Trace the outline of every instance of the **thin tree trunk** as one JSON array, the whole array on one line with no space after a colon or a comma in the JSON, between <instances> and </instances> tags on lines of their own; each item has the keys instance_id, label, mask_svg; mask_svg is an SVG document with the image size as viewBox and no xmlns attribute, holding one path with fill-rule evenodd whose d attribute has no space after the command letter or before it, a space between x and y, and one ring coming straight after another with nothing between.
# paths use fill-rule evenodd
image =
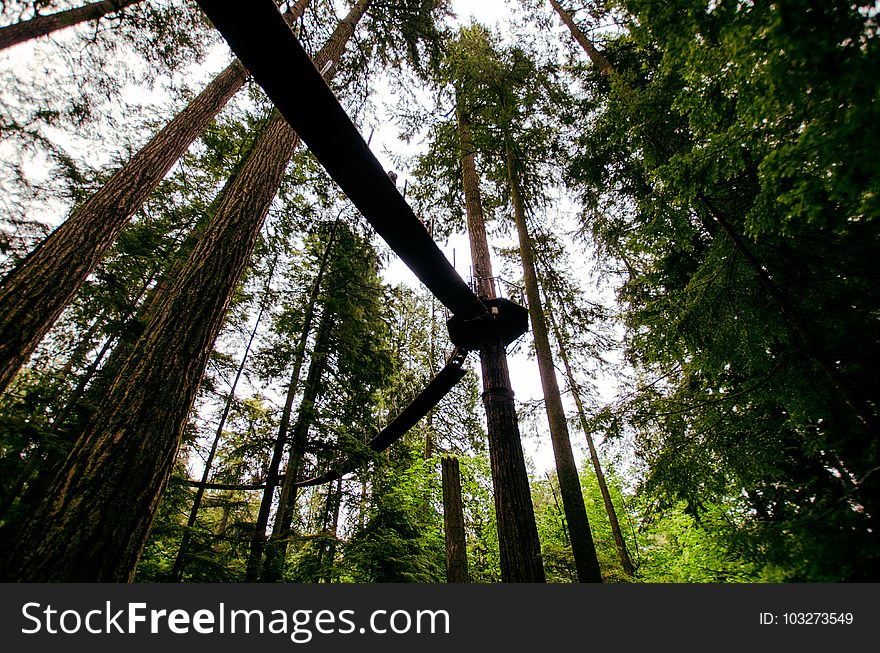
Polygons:
<instances>
[{"instance_id":1,"label":"thin tree trunk","mask_svg":"<svg viewBox=\"0 0 880 653\"><path fill-rule=\"evenodd\" d=\"M367 490L368 488L366 476L365 475L361 477L359 501L358 504L358 514L356 528L357 531L361 531L364 529L366 522L366 518L368 507Z\"/></svg>"},{"instance_id":2,"label":"thin tree trunk","mask_svg":"<svg viewBox=\"0 0 880 653\"><path fill-rule=\"evenodd\" d=\"M312 329L312 324L321 287L341 217L337 217L323 255L308 301L298 344L294 354L294 365L290 379L275 441L253 536L246 571L245 582L256 582L259 577L266 532L275 490L278 484L279 471L284 452L288 443L288 434L293 403L297 394L300 375L306 352L307 341Z\"/></svg>"},{"instance_id":3,"label":"thin tree trunk","mask_svg":"<svg viewBox=\"0 0 880 653\"><path fill-rule=\"evenodd\" d=\"M333 567L337 550L338 534L338 528L342 499L342 480L341 478L336 481L334 496L334 502L332 522L328 525L328 529L334 538L330 540L327 549L327 559L325 563L324 580L325 583L331 583L333 579Z\"/></svg>"},{"instance_id":4,"label":"thin tree trunk","mask_svg":"<svg viewBox=\"0 0 880 653\"><path fill-rule=\"evenodd\" d=\"M143 0L105 0L78 7L46 15L38 15L30 19L0 28L0 50L16 45L29 40L44 36L59 30L85 22L98 20L108 14L118 12L130 5L138 3Z\"/></svg>"},{"instance_id":5,"label":"thin tree trunk","mask_svg":"<svg viewBox=\"0 0 880 653\"><path fill-rule=\"evenodd\" d=\"M600 71L604 76L609 77L614 74L614 70L607 58L600 52L595 47L592 42L575 23L571 15L565 10L561 6L557 0L550 0L551 4L564 23L569 29L574 38L585 51L593 63Z\"/></svg>"},{"instance_id":6,"label":"thin tree trunk","mask_svg":"<svg viewBox=\"0 0 880 653\"><path fill-rule=\"evenodd\" d=\"M566 546L570 546L570 536L569 531L565 517L564 509L560 507L558 495L552 478L549 472L544 472L548 482L548 486L551 492L553 498L557 516L559 520L561 532ZM577 575L577 570L566 562L566 568L570 580L573 583L579 582Z\"/></svg>"},{"instance_id":7,"label":"thin tree trunk","mask_svg":"<svg viewBox=\"0 0 880 653\"><path fill-rule=\"evenodd\" d=\"M359 0L351 9L344 19L340 21L328 40L315 57L314 62L317 69L328 78L332 78L334 70L358 24L361 18L369 7L373 0ZM259 575L265 539L265 525L268 519L268 513L263 514L266 510L262 501L258 522L263 518L265 522L261 531L258 524L255 530L245 576L246 583L256 581ZM273 110L270 122L270 129L277 124L288 126L286 120L277 110ZM267 482L267 492L272 492L275 488L270 488ZM292 484L286 483L284 492ZM289 132L296 138L294 131Z\"/></svg>"},{"instance_id":8,"label":"thin tree trunk","mask_svg":"<svg viewBox=\"0 0 880 653\"><path fill-rule=\"evenodd\" d=\"M324 509L318 527L322 537L318 539L317 568L314 582L319 582L323 579L328 583L332 565L332 559L335 555L335 540L330 537L331 532L335 536L339 510L341 483L341 479L337 479L337 481L328 486L324 504ZM331 531L331 518L333 527Z\"/></svg>"},{"instance_id":9,"label":"thin tree trunk","mask_svg":"<svg viewBox=\"0 0 880 653\"><path fill-rule=\"evenodd\" d=\"M217 532L220 537L224 536L228 528L232 510L231 509L231 505L228 501L222 504L222 514L220 522L219 521Z\"/></svg>"},{"instance_id":10,"label":"thin tree trunk","mask_svg":"<svg viewBox=\"0 0 880 653\"><path fill-rule=\"evenodd\" d=\"M443 456L441 460L442 486L446 561L446 575L447 583L468 583L469 579L464 520L462 503L459 460L452 456Z\"/></svg>"},{"instance_id":11,"label":"thin tree trunk","mask_svg":"<svg viewBox=\"0 0 880 653\"><path fill-rule=\"evenodd\" d=\"M265 547L266 559L260 577L260 562L265 543L265 524L262 531L257 530L254 534L245 582L254 582L259 577L262 582L277 582L281 579L287 552L287 541L293 521L297 492L295 484L300 475L308 439L308 433L314 418L316 403L320 395L322 373L325 365L332 318L332 312L324 311L316 333L315 344L304 386L303 396L290 440L288 459L284 474L285 479L279 499L269 546ZM288 439L285 432L284 441Z\"/></svg>"},{"instance_id":12,"label":"thin tree trunk","mask_svg":"<svg viewBox=\"0 0 880 653\"><path fill-rule=\"evenodd\" d=\"M56 432L60 432L71 412L82 398L87 388L97 373L105 357L111 349L116 341L120 339L121 335L111 335L104 342L100 350L85 371L77 381L76 386L62 409L52 421L52 427ZM143 284L134 303L138 304L147 293L150 285L156 277L156 270L151 275ZM123 322L130 319L135 309L131 309L121 318Z\"/></svg>"},{"instance_id":13,"label":"thin tree trunk","mask_svg":"<svg viewBox=\"0 0 880 653\"><path fill-rule=\"evenodd\" d=\"M560 394L536 272L531 239L528 229L513 149L509 140L505 147L508 179L519 240L529 312L544 397L561 496L566 518L578 580L582 582L603 582L594 543L584 503L583 494L571 445L567 421Z\"/></svg>"},{"instance_id":14,"label":"thin tree trunk","mask_svg":"<svg viewBox=\"0 0 880 653\"><path fill-rule=\"evenodd\" d=\"M59 413L52 423L53 428L57 431L61 429L69 416L71 411L82 398L88 385L95 376L104 358L118 339L119 335L111 335L105 341L95 358L80 378L70 397L63 408Z\"/></svg>"},{"instance_id":15,"label":"thin tree trunk","mask_svg":"<svg viewBox=\"0 0 880 653\"><path fill-rule=\"evenodd\" d=\"M551 311L550 321L559 349L561 359L565 368L567 379L573 395L578 412L579 420L587 442L592 464L603 499L604 506L607 514L623 571L630 576L635 576L635 569L628 551L606 481L586 417L579 386L576 382L574 375L562 337L554 316Z\"/></svg>"},{"instance_id":16,"label":"thin tree trunk","mask_svg":"<svg viewBox=\"0 0 880 653\"><path fill-rule=\"evenodd\" d=\"M88 277L95 269L126 225L170 169L246 81L249 75L243 65L235 60L222 72L163 129L156 135L98 191L76 210L0 282L0 393L5 389ZM300 0L291 12L291 19L304 11L310 0Z\"/></svg>"},{"instance_id":17,"label":"thin tree trunk","mask_svg":"<svg viewBox=\"0 0 880 653\"><path fill-rule=\"evenodd\" d=\"M500 340L483 342L480 351L491 468L494 489L502 578L503 582L544 582L545 578L526 467L520 439L519 427L509 375L505 346ZM492 298L496 296L475 163L474 149L468 117L459 108L458 117L462 170L470 244L478 295L483 298Z\"/></svg>"},{"instance_id":18,"label":"thin tree trunk","mask_svg":"<svg viewBox=\"0 0 880 653\"><path fill-rule=\"evenodd\" d=\"M58 378L65 379L72 373L74 369L82 365L88 353L93 347L92 340L99 329L106 324L107 317L105 311L99 311L83 335L79 337L79 341L63 367L56 373Z\"/></svg>"},{"instance_id":19,"label":"thin tree trunk","mask_svg":"<svg viewBox=\"0 0 880 653\"><path fill-rule=\"evenodd\" d=\"M829 381L831 386L863 426L870 442L876 441L880 436L880 419L867 398L853 386L818 340L813 336L814 331L807 322L795 309L769 273L767 268L749 248L745 241L707 197L701 191L697 196L698 202L714 220L731 241L735 249L744 259L758 282L765 290L787 323L791 332L804 349L806 354L818 365ZM606 77L616 78L616 71L574 22L570 14L562 8L556 0L550 0L552 6L593 62ZM649 133L644 137L662 159L669 159L669 153L662 150L653 140ZM626 82L621 82L619 87L624 96L630 96L632 92Z\"/></svg>"},{"instance_id":20,"label":"thin tree trunk","mask_svg":"<svg viewBox=\"0 0 880 653\"><path fill-rule=\"evenodd\" d=\"M265 289L263 298L252 330L226 399L225 404L215 434L209 454L206 460L201 480L198 485L188 519L171 574L170 581L175 582L181 582L187 555L192 538L192 530L195 525L207 485L210 479L213 463L235 396L236 389L247 362L252 345L267 307L270 291L270 285L272 280L277 259L277 254L271 267Z\"/></svg>"}]
</instances>

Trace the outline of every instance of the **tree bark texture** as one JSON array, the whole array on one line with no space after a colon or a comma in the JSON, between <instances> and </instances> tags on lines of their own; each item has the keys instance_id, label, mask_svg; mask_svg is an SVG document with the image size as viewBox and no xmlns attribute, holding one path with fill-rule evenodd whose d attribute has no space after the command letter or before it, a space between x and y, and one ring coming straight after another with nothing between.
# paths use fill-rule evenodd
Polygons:
<instances>
[{"instance_id":1,"label":"tree bark texture","mask_svg":"<svg viewBox=\"0 0 880 653\"><path fill-rule=\"evenodd\" d=\"M575 39L585 51L595 66L599 69L601 73L607 77L612 75L614 70L607 58L600 52L596 48L591 41L575 23L570 13L561 7L557 0L550 0L551 5L568 28Z\"/></svg>"},{"instance_id":2,"label":"tree bark texture","mask_svg":"<svg viewBox=\"0 0 880 653\"><path fill-rule=\"evenodd\" d=\"M465 529L462 501L459 462L457 458L450 456L443 456L441 460L442 492L443 496L445 542L446 556L446 577L448 583L469 583L468 565L466 548Z\"/></svg>"},{"instance_id":3,"label":"tree bark texture","mask_svg":"<svg viewBox=\"0 0 880 653\"><path fill-rule=\"evenodd\" d=\"M529 313L548 420L558 479L577 574L579 582L603 582L595 547L584 503L583 494L571 445L567 421L559 389L538 282L530 235L528 229L514 153L512 145L508 142L506 146L507 171L519 241Z\"/></svg>"},{"instance_id":4,"label":"tree bark texture","mask_svg":"<svg viewBox=\"0 0 880 653\"><path fill-rule=\"evenodd\" d=\"M162 493L170 476L183 430L209 356L236 287L244 271L297 139L286 122L270 124L236 176L229 179L212 221L150 323L116 377L43 500L12 541L3 560L5 580L112 582L131 581Z\"/></svg>"},{"instance_id":5,"label":"tree bark texture","mask_svg":"<svg viewBox=\"0 0 880 653\"><path fill-rule=\"evenodd\" d=\"M213 463L235 396L237 386L245 367L255 338L264 314L268 306L265 300L261 303L259 311L229 391L214 437L210 451L205 461L203 474L195 495L188 519L171 574L171 582L177 582L181 581L192 536L192 530L197 520L203 497L210 479ZM274 261L266 285L264 297L268 297L270 290L270 285L274 272L275 265Z\"/></svg>"},{"instance_id":6,"label":"tree bark texture","mask_svg":"<svg viewBox=\"0 0 880 653\"><path fill-rule=\"evenodd\" d=\"M484 215L479 187L479 180L475 163L476 150L472 140L470 119L465 112L457 111L462 161L462 181L465 194L467 225L472 256L473 280L476 293L480 298L493 298L497 297L489 247L485 230Z\"/></svg>"},{"instance_id":7,"label":"tree bark texture","mask_svg":"<svg viewBox=\"0 0 880 653\"><path fill-rule=\"evenodd\" d=\"M484 392L483 399L487 417L487 429L496 508L502 580L506 582L544 582L545 578L524 456L522 449L513 393L510 381L505 347L500 340L484 342L480 351ZM471 137L469 120L463 112L458 111L462 172L470 242L478 295L487 298L496 297L480 196L479 183L475 163L475 150Z\"/></svg>"},{"instance_id":8,"label":"tree bark texture","mask_svg":"<svg viewBox=\"0 0 880 653\"><path fill-rule=\"evenodd\" d=\"M143 0L104 0L86 5L46 15L38 15L30 19L0 28L0 50L37 38L44 36L59 30L79 24L84 22L98 20L108 14L118 12L130 5L138 3Z\"/></svg>"}]
</instances>

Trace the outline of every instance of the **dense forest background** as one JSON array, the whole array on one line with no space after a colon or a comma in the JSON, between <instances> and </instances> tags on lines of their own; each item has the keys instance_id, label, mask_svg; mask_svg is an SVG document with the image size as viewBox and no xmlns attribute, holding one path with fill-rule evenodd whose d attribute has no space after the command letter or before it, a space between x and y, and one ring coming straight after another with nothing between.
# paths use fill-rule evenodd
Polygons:
<instances>
[{"instance_id":1,"label":"dense forest background","mask_svg":"<svg viewBox=\"0 0 880 653\"><path fill-rule=\"evenodd\" d=\"M550 470L525 462L544 579L550 582L848 582L880 579L880 293L879 2L831 0L508 0L504 26L458 21L447 0L297 0L278 7L355 124L396 175L396 185L437 243L456 242L461 271L477 209L493 246L495 291L529 307L531 330L508 348L515 363L512 381L525 448L549 452ZM497 582L511 579L495 473L476 357L469 355L465 378L416 427L380 454L366 446L452 357L443 304L402 276L393 254L337 187L193 2L182 0L0 2L0 567L4 580L132 580L142 582ZM335 470L346 459L355 470L328 483L300 488L293 483ZM520 395L518 383L540 388L536 398Z\"/></svg>"}]
</instances>

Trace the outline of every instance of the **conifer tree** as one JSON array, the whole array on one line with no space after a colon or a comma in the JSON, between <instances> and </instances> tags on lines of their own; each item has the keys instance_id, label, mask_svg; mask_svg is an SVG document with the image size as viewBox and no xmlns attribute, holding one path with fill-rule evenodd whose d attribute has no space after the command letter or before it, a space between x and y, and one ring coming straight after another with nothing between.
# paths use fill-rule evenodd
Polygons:
<instances>
[{"instance_id":1,"label":"conifer tree","mask_svg":"<svg viewBox=\"0 0 880 653\"><path fill-rule=\"evenodd\" d=\"M481 343L480 355L484 390L484 405L487 417L487 428L492 466L501 555L502 578L507 582L543 582L545 578L540 555L540 546L536 529L512 389L504 344L499 340ZM497 297L485 227L478 177L475 162L475 149L470 129L470 119L460 102L457 106L459 144L461 156L462 178L477 295L488 300Z\"/></svg>"},{"instance_id":2,"label":"conifer tree","mask_svg":"<svg viewBox=\"0 0 880 653\"><path fill-rule=\"evenodd\" d=\"M634 0L613 5L625 33L607 41L602 54L612 69L587 75L586 119L569 179L584 195L584 227L610 255L623 262L628 272L620 291L627 331L627 356L643 377L633 385L633 394L605 416L607 425L620 432L618 418L635 427L650 468L645 485L664 500L683 500L692 516L731 502L753 515L738 528L804 577L862 578L876 573L877 496L878 385L866 366L877 357L875 323L866 317L878 301L869 270L876 233L876 194L868 180L876 176L877 158L856 135L876 118L863 99L876 93L872 49L854 45L877 40L871 20L857 5L783 3L752 8L721 4L707 8L685 0L662 7ZM811 550L815 565L802 564L803 550ZM788 75L786 65L797 59L798 74ZM855 511L842 507L852 501L863 507ZM574 20L559 13L574 32Z\"/></svg>"}]
</instances>

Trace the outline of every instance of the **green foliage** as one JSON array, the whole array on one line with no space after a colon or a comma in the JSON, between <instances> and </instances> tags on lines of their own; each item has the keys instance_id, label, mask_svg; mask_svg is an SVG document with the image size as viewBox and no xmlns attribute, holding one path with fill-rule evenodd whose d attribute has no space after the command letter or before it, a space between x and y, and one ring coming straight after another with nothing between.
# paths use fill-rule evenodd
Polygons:
<instances>
[{"instance_id":1,"label":"green foliage","mask_svg":"<svg viewBox=\"0 0 880 653\"><path fill-rule=\"evenodd\" d=\"M349 574L354 582L441 582L444 574L444 554L443 541L438 524L441 518L433 508L437 501L431 501L431 494L435 497L438 489L435 481L432 489L428 483L431 477L436 478L436 472L421 461L409 467L398 465L381 465L373 475L373 488L369 518L363 528L354 534L344 550L344 557Z\"/></svg>"},{"instance_id":2,"label":"green foliage","mask_svg":"<svg viewBox=\"0 0 880 653\"><path fill-rule=\"evenodd\" d=\"M532 479L531 488L547 582L577 582L577 576L556 476L548 473L544 478ZM584 501L591 532L604 582L633 582L622 569L615 542L596 477L591 468L585 467L579 477L584 495ZM632 530L635 516L627 510L618 484L612 475L607 481L630 555L636 550L636 537Z\"/></svg>"},{"instance_id":3,"label":"green foliage","mask_svg":"<svg viewBox=\"0 0 880 653\"><path fill-rule=\"evenodd\" d=\"M548 475L547 479L533 480L531 484L533 503L535 507L535 515L541 547L542 556L547 582L577 582L577 575L567 527L556 480Z\"/></svg>"},{"instance_id":4,"label":"green foliage","mask_svg":"<svg viewBox=\"0 0 880 653\"><path fill-rule=\"evenodd\" d=\"M457 113L466 114L470 121L477 166L482 175L481 188L486 219L490 222L508 203L506 149L509 144L515 151L525 202L534 208L545 203L544 192L554 180L561 149L559 124L570 114L564 106L568 98L554 64L538 59L522 47L501 47L498 39L477 23L462 29L450 44L445 58L434 73L432 83L438 87L437 118L429 122L426 137L429 143L427 152L418 158L414 170L416 181L412 193L424 219L433 221L435 234L444 235L463 228L464 222ZM422 122L403 116L405 122L422 127Z\"/></svg>"},{"instance_id":5,"label":"green foliage","mask_svg":"<svg viewBox=\"0 0 880 653\"><path fill-rule=\"evenodd\" d=\"M564 257L566 235L545 216L553 186L563 183L580 196L580 233L596 245L617 288L625 358L633 371L624 395L590 417L615 446L631 441L644 474L633 497L610 472L611 493L642 582L822 582L876 580L880 569L878 475L880 449L840 390L848 385L875 416L880 402L880 286L876 282L880 151L872 137L880 120L878 14L875 2L636 0L580 3L576 15L606 26L603 50L616 72L611 78L575 63L565 71L522 33L508 46L477 24L448 39L440 23L450 8L440 0L375 0L336 81L358 112L366 105L368 75L381 66L437 92L432 112L401 109L406 137L426 136L428 151L416 161L409 196L438 239L463 228L457 109L470 118L487 215L499 231L509 200L505 150L512 148L525 195L544 292L579 375L592 374L615 344L601 326L609 317L600 305L585 300ZM371 231L337 201L337 192L309 153L296 154L211 362L178 462L138 570L138 581L162 581L170 575L194 492L187 483L212 439L245 334L264 304L272 322L257 332L258 357L244 366L244 389L233 395L211 480L237 485L262 482L278 424L279 400L296 364L308 310L327 327L321 338L306 332L302 370L318 362L314 408L293 403L308 428L304 474L320 473L353 455L364 462L350 478L300 494L284 579L299 582L443 582L442 502L436 453L460 456L470 576L477 583L500 579L491 481L480 414L478 380L472 373L421 423L385 453L373 456L364 443L405 406L444 363L443 310L425 295L383 285ZM131 81L145 89L200 60L216 38L191 3L144 2L112 17L32 44L34 56L19 67L5 54L0 108L4 229L0 237L0 266L10 267L45 231L33 206L58 215L86 200L123 158L167 120L164 109L127 110L119 98ZM152 290L199 236L225 179L235 172L266 123L267 100L253 87L249 96L223 114L163 181L7 393L0 397L0 525L15 522L48 478L119 358L143 330L142 312ZM192 535L186 581L222 582L240 579L256 519L256 494L243 490L209 490ZM553 478L533 480L533 497L548 580L570 583L574 566ZM625 582L595 477L584 469L580 481L605 581ZM296 30L310 52L332 27L322 8L309 11ZM1 3L4 23L70 5L42 0ZM174 77L174 106L192 94ZM32 178L33 163L55 170L43 180ZM329 260L315 296L312 292L325 251Z\"/></svg>"},{"instance_id":6,"label":"green foliage","mask_svg":"<svg viewBox=\"0 0 880 653\"><path fill-rule=\"evenodd\" d=\"M876 528L871 526L877 492L858 480L877 466L877 447L866 446L863 427L842 395L841 382L855 389L876 414L878 385L864 373L878 356L876 285L870 268L876 255L876 152L867 153L863 136L875 119L877 44L871 9L843 3L698 3L686 1L662 4L636 1L619 3L628 10L630 33L609 44L606 53L624 81L611 84L594 71L583 80L590 93L582 108L589 125L578 144L582 152L569 167L569 180L584 192L584 227L627 272L618 294L624 310L627 358L637 371L630 396L617 406L617 415L632 428L649 471L642 491L672 506L682 500L691 518L710 522L737 504L736 528L709 529L756 567L743 573L751 579L770 565L783 570L770 576L806 580L846 580L876 576ZM829 361L840 370L842 382L825 373ZM717 565L721 578L730 565Z\"/></svg>"},{"instance_id":7,"label":"green foliage","mask_svg":"<svg viewBox=\"0 0 880 653\"><path fill-rule=\"evenodd\" d=\"M638 578L645 582L693 583L762 582L778 582L786 579L782 572L769 567L764 569L760 563L751 563L741 558L731 545L731 528L722 507L714 506L698 520L688 512L685 503L670 508L660 516L651 519L638 535L641 542Z\"/></svg>"},{"instance_id":8,"label":"green foliage","mask_svg":"<svg viewBox=\"0 0 880 653\"><path fill-rule=\"evenodd\" d=\"M463 511L464 510L469 572L470 582L481 583L492 583L501 581L500 559L492 480L487 453L479 453L468 457L459 457L461 474Z\"/></svg>"},{"instance_id":9,"label":"green foliage","mask_svg":"<svg viewBox=\"0 0 880 653\"><path fill-rule=\"evenodd\" d=\"M429 68L438 64L444 44L440 23L450 12L448 0L374 0L370 9L371 20L369 37L367 41L368 53L373 60L390 67L400 68L406 63L423 76Z\"/></svg>"}]
</instances>

